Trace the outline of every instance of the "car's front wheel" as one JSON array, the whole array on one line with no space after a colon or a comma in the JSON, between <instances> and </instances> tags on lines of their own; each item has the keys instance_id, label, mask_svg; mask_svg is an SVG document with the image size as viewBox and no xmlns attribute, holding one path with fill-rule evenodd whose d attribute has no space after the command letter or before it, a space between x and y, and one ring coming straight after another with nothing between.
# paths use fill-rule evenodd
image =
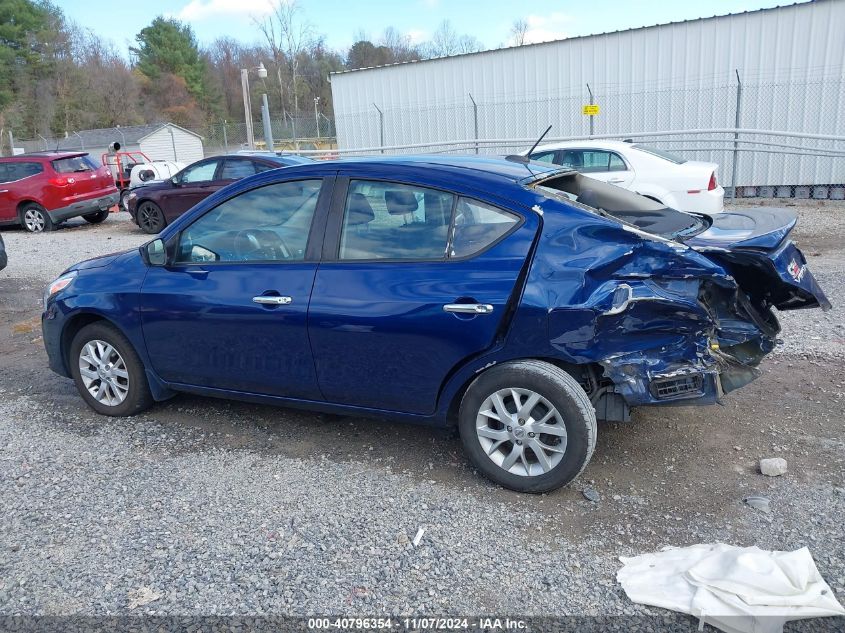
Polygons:
<instances>
[{"instance_id":1,"label":"car's front wheel","mask_svg":"<svg viewBox=\"0 0 845 633\"><path fill-rule=\"evenodd\" d=\"M521 492L538 493L547 492L568 484L580 474L592 456L597 434L595 411L581 385L568 373L556 366L542 361L528 360L502 364L484 372L470 385L462 400L459 416L459 429L464 448L473 464L486 476L504 487Z\"/></svg>"},{"instance_id":2,"label":"car's front wheel","mask_svg":"<svg viewBox=\"0 0 845 633\"><path fill-rule=\"evenodd\" d=\"M20 221L24 229L32 233L38 233L47 231L51 231L54 227L54 223L45 208L40 205L34 203L30 203L22 207L20 214Z\"/></svg>"},{"instance_id":3,"label":"car's front wheel","mask_svg":"<svg viewBox=\"0 0 845 633\"><path fill-rule=\"evenodd\" d=\"M109 210L100 210L100 211L82 216L87 222L93 224L97 224L101 223L108 218L109 214Z\"/></svg>"},{"instance_id":4,"label":"car's front wheel","mask_svg":"<svg viewBox=\"0 0 845 633\"><path fill-rule=\"evenodd\" d=\"M124 335L112 325L101 321L84 326L74 337L70 346L69 364L72 376L81 395L89 406L99 413L111 416L130 416L145 410L154 403L142 363L132 345Z\"/></svg>"},{"instance_id":5,"label":"car's front wheel","mask_svg":"<svg viewBox=\"0 0 845 633\"><path fill-rule=\"evenodd\" d=\"M138 205L136 216L138 225L145 233L152 234L157 234L166 227L166 220L163 212L157 204L151 201L145 200Z\"/></svg>"}]
</instances>

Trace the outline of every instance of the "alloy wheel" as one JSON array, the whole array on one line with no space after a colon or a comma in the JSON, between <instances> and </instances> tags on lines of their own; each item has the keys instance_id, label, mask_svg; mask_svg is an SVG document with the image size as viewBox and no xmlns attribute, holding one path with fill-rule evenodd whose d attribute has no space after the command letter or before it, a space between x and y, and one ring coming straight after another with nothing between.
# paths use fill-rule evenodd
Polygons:
<instances>
[{"instance_id":1,"label":"alloy wheel","mask_svg":"<svg viewBox=\"0 0 845 633\"><path fill-rule=\"evenodd\" d=\"M534 390L518 388L505 388L497 391L486 398L481 405L476 418L476 433L482 449L489 459L502 469L512 474L529 477L542 475L554 469L563 459L567 445L567 432L562 416L552 403Z\"/></svg>"},{"instance_id":2,"label":"alloy wheel","mask_svg":"<svg viewBox=\"0 0 845 633\"><path fill-rule=\"evenodd\" d=\"M164 220L162 212L156 205L149 203L143 203L138 210L138 224L146 233L158 233L164 226Z\"/></svg>"},{"instance_id":3,"label":"alloy wheel","mask_svg":"<svg viewBox=\"0 0 845 633\"><path fill-rule=\"evenodd\" d=\"M29 208L24 211L24 222L27 229L31 232L42 232L44 229L46 224L46 220L41 210L34 208Z\"/></svg>"},{"instance_id":4,"label":"alloy wheel","mask_svg":"<svg viewBox=\"0 0 845 633\"><path fill-rule=\"evenodd\" d=\"M120 404L126 399L129 388L129 376L124 359L112 345L99 339L88 341L82 348L79 355L79 368L82 381L85 388L97 401L107 406L116 406Z\"/></svg>"}]
</instances>

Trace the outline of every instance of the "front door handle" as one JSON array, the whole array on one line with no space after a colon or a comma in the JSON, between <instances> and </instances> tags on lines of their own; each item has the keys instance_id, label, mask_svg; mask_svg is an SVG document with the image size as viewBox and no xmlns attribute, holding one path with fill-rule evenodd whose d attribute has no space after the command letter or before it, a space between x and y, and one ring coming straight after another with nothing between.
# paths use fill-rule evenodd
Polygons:
<instances>
[{"instance_id":1,"label":"front door handle","mask_svg":"<svg viewBox=\"0 0 845 633\"><path fill-rule=\"evenodd\" d=\"M466 314L489 314L493 312L494 308L491 304L468 303L462 304L445 304L442 309L447 312Z\"/></svg>"},{"instance_id":2,"label":"front door handle","mask_svg":"<svg viewBox=\"0 0 845 633\"><path fill-rule=\"evenodd\" d=\"M265 305L288 305L292 303L292 298L288 296L273 296L264 295L253 297L252 301L255 303Z\"/></svg>"}]
</instances>

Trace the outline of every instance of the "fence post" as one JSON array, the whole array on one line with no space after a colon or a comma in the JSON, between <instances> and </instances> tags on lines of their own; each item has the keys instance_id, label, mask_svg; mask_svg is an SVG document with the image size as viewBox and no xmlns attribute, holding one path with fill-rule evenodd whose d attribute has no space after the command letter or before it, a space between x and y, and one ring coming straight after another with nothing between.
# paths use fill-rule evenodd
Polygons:
<instances>
[{"instance_id":1,"label":"fence post","mask_svg":"<svg viewBox=\"0 0 845 633\"><path fill-rule=\"evenodd\" d=\"M15 153L14 148L14 139L12 130L10 129L8 132L10 148L10 156L14 156Z\"/></svg>"},{"instance_id":2,"label":"fence post","mask_svg":"<svg viewBox=\"0 0 845 633\"><path fill-rule=\"evenodd\" d=\"M380 139L380 143L381 153L384 154L384 120L383 113L375 103L372 104L379 114L379 121L380 133L379 137Z\"/></svg>"},{"instance_id":3,"label":"fence post","mask_svg":"<svg viewBox=\"0 0 845 633\"><path fill-rule=\"evenodd\" d=\"M735 126L733 148L732 171L732 177L731 181L732 189L732 193L731 197L736 200L737 196L738 151L739 145L739 132L741 121L742 85L737 68L735 70L737 81L735 112Z\"/></svg>"},{"instance_id":4,"label":"fence post","mask_svg":"<svg viewBox=\"0 0 845 633\"><path fill-rule=\"evenodd\" d=\"M594 132L594 121L595 117L592 115L588 116L589 122L589 134L592 139ZM594 105L594 95L588 82L586 85L589 95L589 101L590 105Z\"/></svg>"},{"instance_id":5,"label":"fence post","mask_svg":"<svg viewBox=\"0 0 845 633\"><path fill-rule=\"evenodd\" d=\"M468 93L469 99L471 100L473 107L474 129L474 139L476 140L475 149L475 153L478 154L479 152L479 146L478 142L479 137L478 130L478 118L477 105L474 99L470 93Z\"/></svg>"},{"instance_id":6,"label":"fence post","mask_svg":"<svg viewBox=\"0 0 845 633\"><path fill-rule=\"evenodd\" d=\"M227 154L228 153L228 149L227 128L227 121L223 119L222 126L223 138L224 146L224 150Z\"/></svg>"}]
</instances>

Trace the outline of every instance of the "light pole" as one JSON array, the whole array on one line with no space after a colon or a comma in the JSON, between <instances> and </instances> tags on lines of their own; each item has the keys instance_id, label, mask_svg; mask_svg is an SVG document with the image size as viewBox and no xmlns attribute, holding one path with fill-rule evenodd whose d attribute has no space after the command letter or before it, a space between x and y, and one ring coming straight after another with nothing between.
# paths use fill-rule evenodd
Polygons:
<instances>
[{"instance_id":1,"label":"light pole","mask_svg":"<svg viewBox=\"0 0 845 633\"><path fill-rule=\"evenodd\" d=\"M319 120L318 105L320 100L320 96L314 97L314 107L316 127L316 135L319 140L320 137L320 127Z\"/></svg>"},{"instance_id":2,"label":"light pole","mask_svg":"<svg viewBox=\"0 0 845 633\"><path fill-rule=\"evenodd\" d=\"M248 74L250 69L241 69L241 75L243 99L244 103L245 119L248 146L251 150L255 149L253 126L251 115L251 103ZM267 71L262 61L257 67L253 68L259 78L263 79L267 77Z\"/></svg>"}]
</instances>

